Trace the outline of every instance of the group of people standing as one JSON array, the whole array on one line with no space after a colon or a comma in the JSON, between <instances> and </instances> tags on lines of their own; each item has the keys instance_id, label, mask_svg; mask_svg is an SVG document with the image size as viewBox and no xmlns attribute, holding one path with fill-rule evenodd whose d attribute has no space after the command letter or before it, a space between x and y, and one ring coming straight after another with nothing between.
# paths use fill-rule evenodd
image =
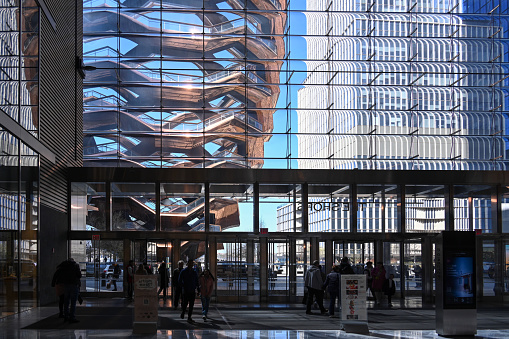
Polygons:
<instances>
[{"instance_id":1,"label":"group of people standing","mask_svg":"<svg viewBox=\"0 0 509 339\"><path fill-rule=\"evenodd\" d=\"M383 299L384 293L388 299L388 306L392 308L392 297L395 293L396 287L395 289L394 274L391 273L387 278L387 273L384 267L382 262L378 262L374 268L372 262L367 262L364 272L367 278L367 287L371 292L373 296L375 304L379 306Z\"/></svg>"},{"instance_id":2,"label":"group of people standing","mask_svg":"<svg viewBox=\"0 0 509 339\"><path fill-rule=\"evenodd\" d=\"M205 268L199 276L193 260L189 260L185 268L182 260L178 262L178 266L173 272L172 277L173 299L174 309L177 309L180 301L182 309L180 316L183 320L187 311L187 322L194 323L192 316L197 292L200 297L202 308L202 318L206 322L210 303L210 299L214 288L214 278L209 269ZM159 267L158 271L160 278L160 287L158 295L163 291L163 299L166 300L167 296L167 289L169 282L169 274L167 265L164 261Z\"/></svg>"},{"instance_id":3,"label":"group of people standing","mask_svg":"<svg viewBox=\"0 0 509 339\"><path fill-rule=\"evenodd\" d=\"M343 257L340 264L334 264L330 273L326 275L323 271L319 261L315 260L311 266L307 271L304 278L305 291L304 302L306 305L306 314L312 314L311 308L315 301L322 315L328 315L334 318L336 299L340 306L341 298L340 289L341 275L346 274L356 274L351 266L347 257ZM390 274L387 279L385 269L382 262L378 262L375 268L371 262L367 262L364 271L367 282L367 287L373 295L375 301L375 305L380 305L384 294L388 296L388 306L392 308L391 298L395 293L394 275ZM327 310L323 304L325 289L329 293L330 299L329 307Z\"/></svg>"},{"instance_id":4,"label":"group of people standing","mask_svg":"<svg viewBox=\"0 0 509 339\"><path fill-rule=\"evenodd\" d=\"M328 314L330 317L334 317L335 311L335 303L337 298L340 305L340 290L341 274L355 274L349 263L348 258L341 258L341 261L339 265L334 264L330 273L326 275L322 270L319 261L315 260L310 268L308 269L304 278L306 306L306 314L312 314L311 307L315 299L322 315ZM324 292L327 288L330 297L329 310L323 306Z\"/></svg>"}]
</instances>

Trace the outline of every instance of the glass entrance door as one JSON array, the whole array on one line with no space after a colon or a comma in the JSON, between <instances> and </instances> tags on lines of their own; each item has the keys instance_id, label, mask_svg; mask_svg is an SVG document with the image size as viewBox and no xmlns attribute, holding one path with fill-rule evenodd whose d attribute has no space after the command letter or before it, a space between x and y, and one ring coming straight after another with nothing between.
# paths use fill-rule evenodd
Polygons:
<instances>
[{"instance_id":1,"label":"glass entrance door","mask_svg":"<svg viewBox=\"0 0 509 339\"><path fill-rule=\"evenodd\" d=\"M123 262L124 252L123 240L103 240L97 238L93 240L75 240L71 241L71 255L81 268L82 273L81 292L96 293L111 293L112 296L123 292L124 288L124 269L127 264Z\"/></svg>"},{"instance_id":2,"label":"glass entrance door","mask_svg":"<svg viewBox=\"0 0 509 339\"><path fill-rule=\"evenodd\" d=\"M259 243L239 241L231 242L224 242L218 239L217 244L216 294L218 301L259 301L260 281Z\"/></svg>"}]
</instances>

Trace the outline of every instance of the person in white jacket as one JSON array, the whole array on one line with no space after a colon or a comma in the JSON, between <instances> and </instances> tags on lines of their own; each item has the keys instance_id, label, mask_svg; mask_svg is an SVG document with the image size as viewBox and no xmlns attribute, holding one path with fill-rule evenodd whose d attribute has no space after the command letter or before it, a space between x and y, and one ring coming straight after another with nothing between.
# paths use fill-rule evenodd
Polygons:
<instances>
[{"instance_id":1,"label":"person in white jacket","mask_svg":"<svg viewBox=\"0 0 509 339\"><path fill-rule=\"evenodd\" d=\"M315 260L312 265L307 271L305 277L305 287L307 290L307 295L306 314L312 314L311 310L311 306L315 297L318 305L322 314L327 314L328 310L324 308L323 303L324 292L323 287L324 281L322 277L322 273L320 268L320 264L318 260Z\"/></svg>"}]
</instances>

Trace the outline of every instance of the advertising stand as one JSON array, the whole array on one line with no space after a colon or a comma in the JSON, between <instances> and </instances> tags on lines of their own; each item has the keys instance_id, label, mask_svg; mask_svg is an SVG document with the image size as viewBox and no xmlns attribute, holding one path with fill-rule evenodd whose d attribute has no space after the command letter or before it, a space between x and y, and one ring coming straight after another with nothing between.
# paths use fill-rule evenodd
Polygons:
<instances>
[{"instance_id":1,"label":"advertising stand","mask_svg":"<svg viewBox=\"0 0 509 339\"><path fill-rule=\"evenodd\" d=\"M134 312L133 333L138 334L153 334L157 333L158 309L157 284L157 275L134 275Z\"/></svg>"},{"instance_id":2,"label":"advertising stand","mask_svg":"<svg viewBox=\"0 0 509 339\"><path fill-rule=\"evenodd\" d=\"M341 321L343 328L346 332L353 333L367 334L369 331L367 324L366 285L366 276L353 274L348 275L341 275Z\"/></svg>"},{"instance_id":3,"label":"advertising stand","mask_svg":"<svg viewBox=\"0 0 509 339\"><path fill-rule=\"evenodd\" d=\"M435 271L436 283L436 329L438 334L444 336L468 336L475 335L477 331L476 302L475 243L475 233L466 231L444 231L438 237L436 248L436 267Z\"/></svg>"}]
</instances>

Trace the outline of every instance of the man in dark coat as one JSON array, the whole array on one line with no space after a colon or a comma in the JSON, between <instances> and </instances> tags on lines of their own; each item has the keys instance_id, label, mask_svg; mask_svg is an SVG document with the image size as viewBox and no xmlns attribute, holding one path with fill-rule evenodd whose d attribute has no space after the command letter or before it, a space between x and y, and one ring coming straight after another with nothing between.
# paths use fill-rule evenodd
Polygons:
<instances>
[{"instance_id":1,"label":"man in dark coat","mask_svg":"<svg viewBox=\"0 0 509 339\"><path fill-rule=\"evenodd\" d=\"M178 308L179 300L182 304L183 303L182 296L182 287L179 283L179 277L184 265L184 261L180 260L178 263L178 267L173 271L172 279L173 297L174 308L176 309Z\"/></svg>"},{"instance_id":2,"label":"man in dark coat","mask_svg":"<svg viewBox=\"0 0 509 339\"><path fill-rule=\"evenodd\" d=\"M169 282L169 280L168 269L165 261L163 261L159 267L158 271L160 280L160 287L158 291L158 296L161 291L163 291L163 300L166 301L167 297L167 290Z\"/></svg>"},{"instance_id":3,"label":"man in dark coat","mask_svg":"<svg viewBox=\"0 0 509 339\"><path fill-rule=\"evenodd\" d=\"M178 282L182 286L183 290L183 301L181 317L183 320L186 310L186 309L189 304L188 322L193 323L192 315L194 306L194 302L196 297L196 290L199 289L198 275L194 268L194 260L188 260L187 267L183 269L179 276Z\"/></svg>"},{"instance_id":4,"label":"man in dark coat","mask_svg":"<svg viewBox=\"0 0 509 339\"><path fill-rule=\"evenodd\" d=\"M75 317L76 306L76 302L78 298L81 275L81 271L78 264L74 260L73 258L70 258L59 265L61 269L59 276L59 282L64 284L64 320L73 323L80 322Z\"/></svg>"}]
</instances>

